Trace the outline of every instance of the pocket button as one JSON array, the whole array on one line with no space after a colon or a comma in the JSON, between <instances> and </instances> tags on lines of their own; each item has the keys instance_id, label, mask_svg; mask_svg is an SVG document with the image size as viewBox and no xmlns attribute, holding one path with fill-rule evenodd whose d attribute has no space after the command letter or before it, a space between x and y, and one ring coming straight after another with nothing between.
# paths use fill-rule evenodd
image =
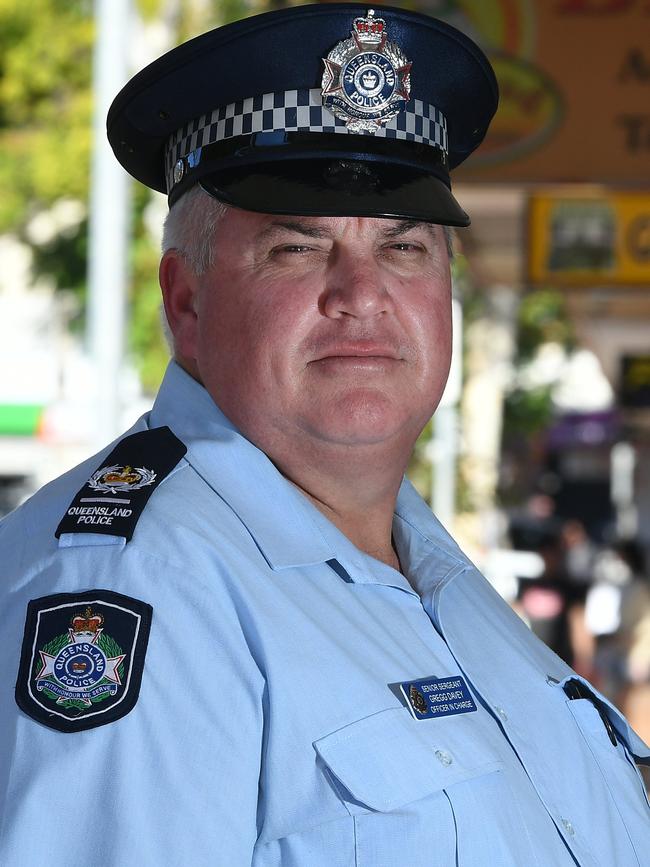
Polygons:
<instances>
[{"instance_id":1,"label":"pocket button","mask_svg":"<svg viewBox=\"0 0 650 867\"><path fill-rule=\"evenodd\" d=\"M453 760L451 756L446 752L442 750L436 750L435 754L438 759L444 766L448 766L452 764Z\"/></svg>"},{"instance_id":2,"label":"pocket button","mask_svg":"<svg viewBox=\"0 0 650 867\"><path fill-rule=\"evenodd\" d=\"M568 835L572 836L576 833L573 825L569 819L565 818L561 818L561 823L565 830Z\"/></svg>"}]
</instances>

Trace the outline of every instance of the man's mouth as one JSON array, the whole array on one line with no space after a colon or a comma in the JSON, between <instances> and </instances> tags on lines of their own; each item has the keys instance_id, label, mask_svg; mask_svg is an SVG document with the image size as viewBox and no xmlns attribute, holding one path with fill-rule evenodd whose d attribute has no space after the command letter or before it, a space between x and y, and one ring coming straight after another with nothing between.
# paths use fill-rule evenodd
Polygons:
<instances>
[{"instance_id":1,"label":"man's mouth","mask_svg":"<svg viewBox=\"0 0 650 867\"><path fill-rule=\"evenodd\" d=\"M400 357L399 353L394 347L376 343L363 341L351 343L333 345L322 350L320 354L313 360L317 362L340 359L360 360L360 361L373 359L399 361Z\"/></svg>"}]
</instances>

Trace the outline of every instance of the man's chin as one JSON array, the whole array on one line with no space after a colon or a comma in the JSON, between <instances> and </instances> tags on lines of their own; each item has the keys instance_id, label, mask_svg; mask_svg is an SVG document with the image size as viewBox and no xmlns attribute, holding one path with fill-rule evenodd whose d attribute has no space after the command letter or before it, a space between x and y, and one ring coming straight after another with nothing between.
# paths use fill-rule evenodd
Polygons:
<instances>
[{"instance_id":1,"label":"man's chin","mask_svg":"<svg viewBox=\"0 0 650 867\"><path fill-rule=\"evenodd\" d=\"M310 418L304 419L306 427L315 438L332 445L353 446L369 446L403 442L404 438L411 439L416 438L419 431L415 431L414 416L405 409L385 396L370 392L347 396L330 406L325 404Z\"/></svg>"}]
</instances>

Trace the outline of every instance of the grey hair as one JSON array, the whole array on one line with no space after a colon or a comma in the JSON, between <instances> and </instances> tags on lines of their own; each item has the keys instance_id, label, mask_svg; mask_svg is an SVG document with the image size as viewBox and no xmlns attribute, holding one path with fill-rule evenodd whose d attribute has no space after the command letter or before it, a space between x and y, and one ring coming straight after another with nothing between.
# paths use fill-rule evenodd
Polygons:
<instances>
[{"instance_id":1,"label":"grey hair","mask_svg":"<svg viewBox=\"0 0 650 867\"><path fill-rule=\"evenodd\" d=\"M207 193L197 184L181 197L171 208L164 222L162 241L162 253L172 249L178 250L197 276L204 274L213 267L215 250L214 237L217 225L228 210L228 206ZM450 261L454 254L454 230L448 226L442 226Z\"/></svg>"},{"instance_id":2,"label":"grey hair","mask_svg":"<svg viewBox=\"0 0 650 867\"><path fill-rule=\"evenodd\" d=\"M448 226L442 226L447 250L448 255L450 263L453 261L455 253L454 238L455 240L455 228Z\"/></svg>"},{"instance_id":3,"label":"grey hair","mask_svg":"<svg viewBox=\"0 0 650 867\"><path fill-rule=\"evenodd\" d=\"M162 238L162 253L175 249L181 254L196 275L203 275L214 266L214 237L217 225L228 210L228 206L207 193L199 185L195 185L172 206L164 222Z\"/></svg>"}]
</instances>

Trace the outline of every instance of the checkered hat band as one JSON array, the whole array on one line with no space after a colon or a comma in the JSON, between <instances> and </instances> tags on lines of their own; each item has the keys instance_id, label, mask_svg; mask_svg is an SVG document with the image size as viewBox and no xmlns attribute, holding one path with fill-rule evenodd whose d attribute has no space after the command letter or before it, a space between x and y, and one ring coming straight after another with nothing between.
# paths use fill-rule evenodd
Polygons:
<instances>
[{"instance_id":1,"label":"checkered hat band","mask_svg":"<svg viewBox=\"0 0 650 867\"><path fill-rule=\"evenodd\" d=\"M280 131L349 134L345 122L335 117L323 104L320 89L314 88L265 94L226 105L191 121L170 137L166 150L166 175L168 192L174 185L174 167L178 160L187 158L199 148L218 142L255 133ZM440 149L446 154L448 150L446 120L438 109L417 99L411 99L400 113L374 132L364 134L420 143Z\"/></svg>"}]
</instances>

